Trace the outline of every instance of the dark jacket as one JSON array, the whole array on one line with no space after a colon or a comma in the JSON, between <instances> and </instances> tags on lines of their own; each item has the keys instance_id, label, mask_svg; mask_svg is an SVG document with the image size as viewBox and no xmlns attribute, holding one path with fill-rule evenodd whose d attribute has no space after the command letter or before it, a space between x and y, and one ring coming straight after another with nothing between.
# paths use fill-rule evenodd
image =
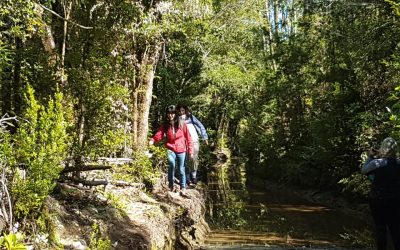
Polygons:
<instances>
[{"instance_id":1,"label":"dark jacket","mask_svg":"<svg viewBox=\"0 0 400 250\"><path fill-rule=\"evenodd\" d=\"M386 164L377 164L380 166L365 174L371 174L374 176L372 181L372 185L370 193L370 198L379 199L385 199L400 198L400 165L395 158L386 158L384 162Z\"/></svg>"}]
</instances>

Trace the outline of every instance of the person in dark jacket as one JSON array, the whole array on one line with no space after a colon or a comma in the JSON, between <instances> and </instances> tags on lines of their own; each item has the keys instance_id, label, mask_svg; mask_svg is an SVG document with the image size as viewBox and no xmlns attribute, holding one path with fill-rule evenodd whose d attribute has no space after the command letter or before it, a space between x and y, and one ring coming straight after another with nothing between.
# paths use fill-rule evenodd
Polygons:
<instances>
[{"instance_id":1,"label":"person in dark jacket","mask_svg":"<svg viewBox=\"0 0 400 250\"><path fill-rule=\"evenodd\" d=\"M389 230L395 250L400 250L400 160L396 158L397 150L397 143L393 138L389 137L384 139L379 150L379 159L371 149L370 154L360 172L369 176L372 181L372 184L369 196L369 204L375 227L375 233L377 248L379 250L387 250L387 230Z\"/></svg>"},{"instance_id":2,"label":"person in dark jacket","mask_svg":"<svg viewBox=\"0 0 400 250\"><path fill-rule=\"evenodd\" d=\"M179 121L176 106L172 105L166 108L165 114L165 118L164 122L150 140L149 144L151 145L156 144L162 140L162 139L166 138L165 146L168 152L168 162L169 166L168 171L168 182L171 192L173 189L176 159L177 160L180 177L180 185L181 191L185 191L186 187L185 162L186 154L188 152L189 158L193 157L193 153L192 140L189 132L187 127L185 123Z\"/></svg>"}]
</instances>

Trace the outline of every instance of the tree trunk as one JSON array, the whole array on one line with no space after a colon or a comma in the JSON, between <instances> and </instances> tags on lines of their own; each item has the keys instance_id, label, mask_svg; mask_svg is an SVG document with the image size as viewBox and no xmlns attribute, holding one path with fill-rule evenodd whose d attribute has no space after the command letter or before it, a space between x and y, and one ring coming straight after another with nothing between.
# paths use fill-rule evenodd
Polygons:
<instances>
[{"instance_id":1,"label":"tree trunk","mask_svg":"<svg viewBox=\"0 0 400 250\"><path fill-rule=\"evenodd\" d=\"M60 80L61 86L65 87L67 80L66 81L65 70L65 58L66 48L66 44L68 29L68 24L67 20L69 20L72 8L72 0L67 7L65 2L63 5L64 11L64 19L65 17L63 24L63 37L62 44L61 57L60 68L58 69L60 76Z\"/></svg>"},{"instance_id":2,"label":"tree trunk","mask_svg":"<svg viewBox=\"0 0 400 250\"><path fill-rule=\"evenodd\" d=\"M230 120L225 110L224 112L220 115L220 119L219 119L217 128L218 134L217 138L218 138L217 144L217 148L220 149L224 147L226 147L226 141L228 136L228 132Z\"/></svg>"},{"instance_id":3,"label":"tree trunk","mask_svg":"<svg viewBox=\"0 0 400 250\"><path fill-rule=\"evenodd\" d=\"M55 51L54 52L55 47L55 43L53 35L51 26L47 24L47 23L43 21L43 31L38 33L40 36L43 46L44 50L49 54L48 64L50 68L52 68L56 65L57 61L57 55ZM36 14L44 20L43 15L44 9L38 4L35 5L37 11Z\"/></svg>"},{"instance_id":4,"label":"tree trunk","mask_svg":"<svg viewBox=\"0 0 400 250\"><path fill-rule=\"evenodd\" d=\"M279 11L279 5L278 0L274 0L272 1L273 5L274 25L275 31L274 29L275 42L278 43L279 43Z\"/></svg>"},{"instance_id":5,"label":"tree trunk","mask_svg":"<svg viewBox=\"0 0 400 250\"><path fill-rule=\"evenodd\" d=\"M271 11L269 5L269 1L271 0L266 0L265 3L265 18L267 21L268 27L266 27L268 34L267 38L265 34L263 37L264 41L266 41L265 48L265 54L271 58L269 61L270 62L270 66L275 72L277 68L275 59L273 57L274 52L275 54L274 43L273 31L273 27L276 24L272 25L272 20L270 20L270 13ZM268 50L267 48L268 45Z\"/></svg>"},{"instance_id":6,"label":"tree trunk","mask_svg":"<svg viewBox=\"0 0 400 250\"><path fill-rule=\"evenodd\" d=\"M136 72L134 81L132 85L131 93L132 119L132 135L133 149L138 150L147 148L147 138L149 129L148 126L148 119L151 103L153 88L153 83L156 67L159 57L161 47L161 43L157 43L154 45L148 45L141 55L136 55L138 60L135 65L135 70Z\"/></svg>"}]
</instances>

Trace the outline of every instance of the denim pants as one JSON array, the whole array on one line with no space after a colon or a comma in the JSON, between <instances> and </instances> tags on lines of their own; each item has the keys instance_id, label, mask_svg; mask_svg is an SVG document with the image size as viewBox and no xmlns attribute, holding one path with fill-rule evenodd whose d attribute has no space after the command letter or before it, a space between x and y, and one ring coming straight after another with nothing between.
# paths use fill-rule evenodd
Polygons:
<instances>
[{"instance_id":1,"label":"denim pants","mask_svg":"<svg viewBox=\"0 0 400 250\"><path fill-rule=\"evenodd\" d=\"M169 166L168 171L168 177L169 187L173 187L175 171L175 167L176 161L177 159L180 181L180 185L181 189L185 189L186 187L185 163L186 153L187 152L180 153L176 153L171 150L168 150L168 162Z\"/></svg>"}]
</instances>

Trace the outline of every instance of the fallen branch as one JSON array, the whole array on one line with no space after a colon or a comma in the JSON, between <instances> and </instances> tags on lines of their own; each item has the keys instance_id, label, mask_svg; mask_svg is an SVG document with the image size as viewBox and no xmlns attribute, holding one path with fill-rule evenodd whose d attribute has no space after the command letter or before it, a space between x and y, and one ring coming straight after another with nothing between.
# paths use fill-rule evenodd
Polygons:
<instances>
[{"instance_id":1,"label":"fallen branch","mask_svg":"<svg viewBox=\"0 0 400 250\"><path fill-rule=\"evenodd\" d=\"M112 184L118 187L132 187L143 188L144 186L144 184L142 183L134 183L123 181L114 181L116 182L112 182Z\"/></svg>"},{"instance_id":2,"label":"fallen branch","mask_svg":"<svg viewBox=\"0 0 400 250\"><path fill-rule=\"evenodd\" d=\"M101 165L83 165L85 166L72 167L64 168L61 172L61 174L65 173L74 172L86 171L99 170L105 170L113 168L111 166Z\"/></svg>"},{"instance_id":3,"label":"fallen branch","mask_svg":"<svg viewBox=\"0 0 400 250\"><path fill-rule=\"evenodd\" d=\"M2 227L6 226L2 223L6 223L8 225L10 232L12 229L13 223L12 204L10 195L8 189L7 184L7 180L5 176L5 172L4 168L1 174L0 185L0 190L1 206L0 210L1 218L5 219L1 223ZM0 231L3 231L3 228L0 227Z\"/></svg>"},{"instance_id":4,"label":"fallen branch","mask_svg":"<svg viewBox=\"0 0 400 250\"><path fill-rule=\"evenodd\" d=\"M75 184L82 184L84 186L90 186L88 187L95 186L104 185L104 186L109 184L110 183L106 180L94 180L90 181L85 179L70 177L66 177L62 179L65 180L67 180L73 182Z\"/></svg>"},{"instance_id":5,"label":"fallen branch","mask_svg":"<svg viewBox=\"0 0 400 250\"><path fill-rule=\"evenodd\" d=\"M98 159L99 162L113 164L119 165L124 164L126 164L133 161L133 159L131 158L112 158L102 157Z\"/></svg>"}]
</instances>

